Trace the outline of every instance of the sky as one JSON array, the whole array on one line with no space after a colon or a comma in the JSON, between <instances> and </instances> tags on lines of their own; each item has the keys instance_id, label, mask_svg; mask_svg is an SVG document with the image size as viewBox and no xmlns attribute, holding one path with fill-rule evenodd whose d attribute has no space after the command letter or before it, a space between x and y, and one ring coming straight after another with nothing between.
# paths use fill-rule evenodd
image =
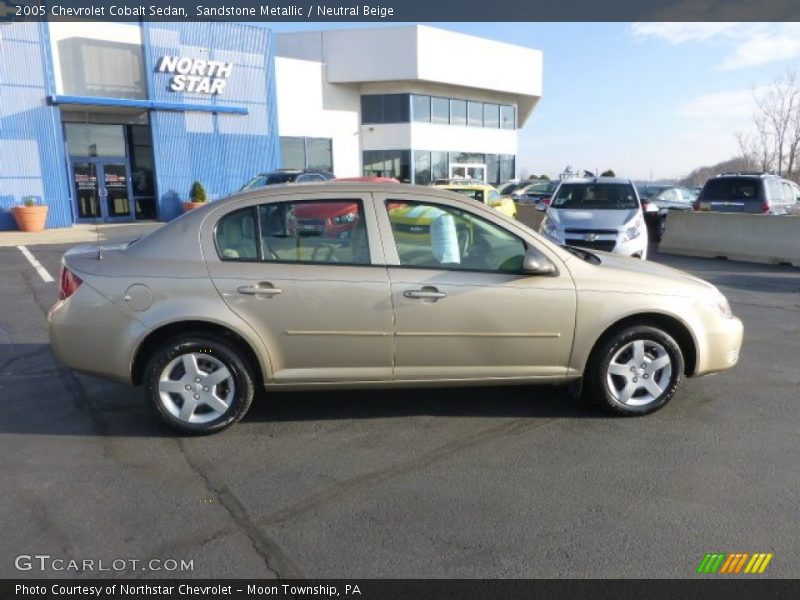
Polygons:
<instances>
[{"instance_id":1,"label":"sky","mask_svg":"<svg viewBox=\"0 0 800 600\"><path fill-rule=\"evenodd\" d=\"M735 132L751 130L754 108L753 91L765 88L782 72L800 67L800 23L425 23L432 26L542 50L544 63L542 100L519 132L517 161L518 173L557 175L568 165L580 170L613 169L617 175L641 180L679 178L695 168L728 159L737 154ZM288 31L382 26L375 23L274 23L269 26L276 32Z\"/></svg>"}]
</instances>

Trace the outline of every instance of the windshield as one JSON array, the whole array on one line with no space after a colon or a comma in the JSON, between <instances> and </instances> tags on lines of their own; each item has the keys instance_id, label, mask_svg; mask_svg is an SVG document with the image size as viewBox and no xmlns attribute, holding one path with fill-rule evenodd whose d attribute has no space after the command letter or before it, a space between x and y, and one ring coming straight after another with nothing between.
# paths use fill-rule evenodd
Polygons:
<instances>
[{"instance_id":1,"label":"windshield","mask_svg":"<svg viewBox=\"0 0 800 600\"><path fill-rule=\"evenodd\" d=\"M551 207L559 209L595 209L626 210L638 208L638 204L632 184L563 183L553 201Z\"/></svg>"}]
</instances>

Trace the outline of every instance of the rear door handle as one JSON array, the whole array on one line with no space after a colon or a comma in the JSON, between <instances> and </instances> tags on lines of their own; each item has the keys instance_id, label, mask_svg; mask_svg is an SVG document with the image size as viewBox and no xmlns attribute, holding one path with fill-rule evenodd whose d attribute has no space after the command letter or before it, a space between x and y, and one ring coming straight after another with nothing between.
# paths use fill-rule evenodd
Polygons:
<instances>
[{"instance_id":1,"label":"rear door handle","mask_svg":"<svg viewBox=\"0 0 800 600\"><path fill-rule=\"evenodd\" d=\"M425 287L418 290L407 290L403 292L404 297L415 299L423 299L436 300L444 298L448 295L447 294L439 291L433 287Z\"/></svg>"},{"instance_id":2,"label":"rear door handle","mask_svg":"<svg viewBox=\"0 0 800 600\"><path fill-rule=\"evenodd\" d=\"M271 283L260 283L259 284L250 286L241 286L237 288L237 293L245 295L255 295L274 296L282 293L282 289L274 287Z\"/></svg>"}]
</instances>

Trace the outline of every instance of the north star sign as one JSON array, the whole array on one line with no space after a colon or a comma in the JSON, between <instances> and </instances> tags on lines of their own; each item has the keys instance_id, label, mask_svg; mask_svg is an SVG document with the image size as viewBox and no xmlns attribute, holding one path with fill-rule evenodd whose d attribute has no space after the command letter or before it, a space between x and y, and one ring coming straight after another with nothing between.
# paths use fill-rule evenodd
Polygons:
<instances>
[{"instance_id":1,"label":"north star sign","mask_svg":"<svg viewBox=\"0 0 800 600\"><path fill-rule=\"evenodd\" d=\"M213 95L222 95L233 67L233 63L200 59L194 59L186 57L164 56L160 61L157 72L173 74L168 88L175 92L186 92L201 93Z\"/></svg>"}]
</instances>

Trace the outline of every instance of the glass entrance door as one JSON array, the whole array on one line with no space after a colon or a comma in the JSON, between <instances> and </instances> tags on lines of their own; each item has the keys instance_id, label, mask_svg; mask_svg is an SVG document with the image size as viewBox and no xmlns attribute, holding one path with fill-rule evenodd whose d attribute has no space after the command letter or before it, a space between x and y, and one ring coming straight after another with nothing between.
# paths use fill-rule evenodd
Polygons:
<instances>
[{"instance_id":1,"label":"glass entrance door","mask_svg":"<svg viewBox=\"0 0 800 600\"><path fill-rule=\"evenodd\" d=\"M458 179L462 178L467 179L473 179L485 182L486 180L486 164L468 164L452 163L450 166L450 178L454 178Z\"/></svg>"},{"instance_id":2,"label":"glass entrance door","mask_svg":"<svg viewBox=\"0 0 800 600\"><path fill-rule=\"evenodd\" d=\"M105 221L124 220L133 220L131 196L131 180L128 164L118 159L78 159L72 159L72 168L78 219L101 219Z\"/></svg>"}]
</instances>

